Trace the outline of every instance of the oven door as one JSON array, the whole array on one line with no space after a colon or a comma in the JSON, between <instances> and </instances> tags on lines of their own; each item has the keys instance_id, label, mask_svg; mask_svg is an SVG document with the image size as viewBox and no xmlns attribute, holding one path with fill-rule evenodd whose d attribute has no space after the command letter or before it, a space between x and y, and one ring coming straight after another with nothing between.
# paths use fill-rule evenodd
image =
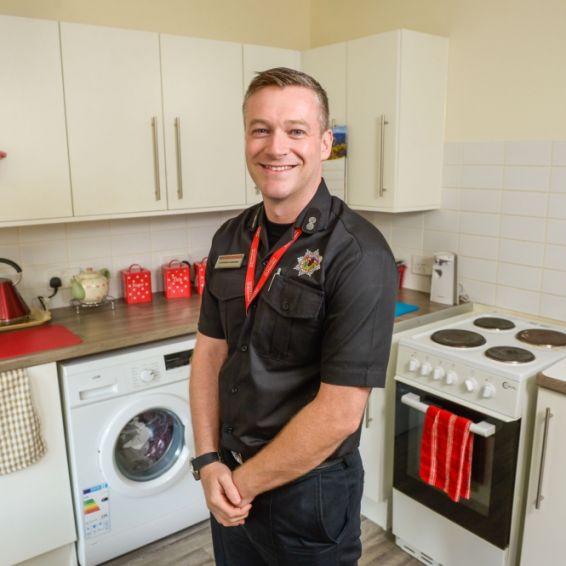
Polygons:
<instances>
[{"instance_id":1,"label":"oven door","mask_svg":"<svg viewBox=\"0 0 566 566\"><path fill-rule=\"evenodd\" d=\"M514 488L520 427L520 419L506 422L469 409L460 405L396 380L395 450L394 457L394 487L418 502L500 548L505 549L509 543ZM457 503L453 501L441 490L427 484L420 479L419 473L421 440L426 414L402 402L400 398L409 393L417 395L424 404L437 406L477 423L481 422L493 424L496 431L488 437L474 434L471 486L471 495L469 500L462 499Z\"/></svg>"}]
</instances>

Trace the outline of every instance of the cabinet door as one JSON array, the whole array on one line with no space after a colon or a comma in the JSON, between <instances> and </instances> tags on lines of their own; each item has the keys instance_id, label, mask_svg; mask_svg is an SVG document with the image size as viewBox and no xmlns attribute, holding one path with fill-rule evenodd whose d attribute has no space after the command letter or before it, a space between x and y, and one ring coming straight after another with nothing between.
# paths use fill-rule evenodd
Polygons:
<instances>
[{"instance_id":1,"label":"cabinet door","mask_svg":"<svg viewBox=\"0 0 566 566\"><path fill-rule=\"evenodd\" d=\"M162 65L169 209L228 208L245 204L244 155L243 123L241 113L242 91L242 59L241 44L168 35L161 35L161 57Z\"/></svg>"},{"instance_id":2,"label":"cabinet door","mask_svg":"<svg viewBox=\"0 0 566 566\"><path fill-rule=\"evenodd\" d=\"M398 30L348 42L347 114L349 130L347 199L354 208L390 212L403 212L439 208L441 199L441 177L447 61L447 39L408 30Z\"/></svg>"},{"instance_id":3,"label":"cabinet door","mask_svg":"<svg viewBox=\"0 0 566 566\"><path fill-rule=\"evenodd\" d=\"M348 133L347 201L354 207L362 209L389 209L393 203L393 188L396 181L395 155L397 143L398 109L399 32L388 32L351 41L347 43L347 111Z\"/></svg>"},{"instance_id":4,"label":"cabinet door","mask_svg":"<svg viewBox=\"0 0 566 566\"><path fill-rule=\"evenodd\" d=\"M299 51L254 45L244 45L243 50L244 72L244 94L257 72L277 67L286 67L301 70L301 55ZM246 170L246 201L248 205L261 201L261 194L257 188L252 178Z\"/></svg>"},{"instance_id":5,"label":"cabinet door","mask_svg":"<svg viewBox=\"0 0 566 566\"><path fill-rule=\"evenodd\" d=\"M46 453L34 464L18 471L4 475L0 478L3 510L0 514L0 531L2 535L2 550L0 561L2 565L15 564L69 544L76 540L75 527L70 483L56 364L52 363L28 368L32 402L40 422L41 434L46 446Z\"/></svg>"},{"instance_id":6,"label":"cabinet door","mask_svg":"<svg viewBox=\"0 0 566 566\"><path fill-rule=\"evenodd\" d=\"M4 16L0 16L0 50L4 57L0 69L0 89L2 102L0 106L0 149L9 154L0 163L0 194L2 198L0 209L0 222L68 217L72 215L72 210L65 124L64 105L58 26L56 22Z\"/></svg>"},{"instance_id":7,"label":"cabinet door","mask_svg":"<svg viewBox=\"0 0 566 566\"><path fill-rule=\"evenodd\" d=\"M330 118L331 126L340 125L346 125L346 43L338 43L307 50L302 53L302 69L316 79L326 91L329 99ZM346 158L323 161L323 176L330 193L345 200L345 192Z\"/></svg>"},{"instance_id":8,"label":"cabinet door","mask_svg":"<svg viewBox=\"0 0 566 566\"><path fill-rule=\"evenodd\" d=\"M166 209L166 195L162 127L159 37L156 33L115 29L77 24L61 23L62 53L73 199L76 216L153 211Z\"/></svg>"},{"instance_id":9,"label":"cabinet door","mask_svg":"<svg viewBox=\"0 0 566 566\"><path fill-rule=\"evenodd\" d=\"M563 432L566 428L566 396L550 390L539 388L538 395L532 455L521 561L521 566L530 566L536 564L559 564L563 553L563 533L566 522L566 496L564 490L564 477L566 477L566 453L564 449ZM543 447L545 443L545 424L547 429L545 450L543 454ZM537 509L537 495L542 496ZM547 418L547 408L550 412Z\"/></svg>"}]
</instances>

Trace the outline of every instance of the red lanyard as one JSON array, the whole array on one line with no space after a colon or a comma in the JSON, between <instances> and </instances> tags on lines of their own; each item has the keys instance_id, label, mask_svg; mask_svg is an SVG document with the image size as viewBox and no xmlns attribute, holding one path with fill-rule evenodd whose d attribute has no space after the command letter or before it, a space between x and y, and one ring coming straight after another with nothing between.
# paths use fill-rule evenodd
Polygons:
<instances>
[{"instance_id":1,"label":"red lanyard","mask_svg":"<svg viewBox=\"0 0 566 566\"><path fill-rule=\"evenodd\" d=\"M262 273L254 289L255 270L262 226L259 226L256 231L250 247L248 263L245 282L245 299L246 313L254 299L256 298L282 257L292 244L298 239L302 232L302 228L296 228L292 239L273 253Z\"/></svg>"}]
</instances>

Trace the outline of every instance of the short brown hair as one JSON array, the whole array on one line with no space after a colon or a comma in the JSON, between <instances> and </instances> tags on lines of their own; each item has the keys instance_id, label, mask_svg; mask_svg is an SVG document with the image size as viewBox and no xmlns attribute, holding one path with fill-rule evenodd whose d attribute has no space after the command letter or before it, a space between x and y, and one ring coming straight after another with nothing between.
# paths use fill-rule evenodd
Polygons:
<instances>
[{"instance_id":1,"label":"short brown hair","mask_svg":"<svg viewBox=\"0 0 566 566\"><path fill-rule=\"evenodd\" d=\"M242 108L245 116L246 105L250 97L261 89L271 86L282 88L290 86L298 86L307 88L313 91L316 95L319 102L320 110L320 114L319 119L322 132L330 128L328 95L325 90L314 78L307 74L297 70L283 67L277 67L257 73L257 76L251 81L245 94Z\"/></svg>"}]
</instances>

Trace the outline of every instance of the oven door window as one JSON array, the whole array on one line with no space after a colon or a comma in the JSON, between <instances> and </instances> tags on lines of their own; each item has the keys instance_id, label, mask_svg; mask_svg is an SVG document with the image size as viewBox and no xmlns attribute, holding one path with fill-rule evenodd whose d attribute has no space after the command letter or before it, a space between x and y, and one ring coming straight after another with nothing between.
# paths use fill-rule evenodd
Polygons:
<instances>
[{"instance_id":1,"label":"oven door window","mask_svg":"<svg viewBox=\"0 0 566 566\"><path fill-rule=\"evenodd\" d=\"M115 445L114 453L115 461L119 470L125 477L134 481L143 482L152 480L162 475L174 465L182 450L184 443L184 427L178 416L167 410L158 408L144 411L133 418L122 428Z\"/></svg>"},{"instance_id":2,"label":"oven door window","mask_svg":"<svg viewBox=\"0 0 566 566\"><path fill-rule=\"evenodd\" d=\"M394 487L424 505L502 549L508 547L520 425L519 419L510 423L489 417L400 382L396 382L396 401ZM495 435L485 438L475 434L474 438L471 479L471 495L469 500L461 499L457 504L442 491L423 482L419 475L421 438L424 426L425 414L402 403L400 397L409 392L418 394L424 404L435 405L476 422L485 421L496 425Z\"/></svg>"}]
</instances>

